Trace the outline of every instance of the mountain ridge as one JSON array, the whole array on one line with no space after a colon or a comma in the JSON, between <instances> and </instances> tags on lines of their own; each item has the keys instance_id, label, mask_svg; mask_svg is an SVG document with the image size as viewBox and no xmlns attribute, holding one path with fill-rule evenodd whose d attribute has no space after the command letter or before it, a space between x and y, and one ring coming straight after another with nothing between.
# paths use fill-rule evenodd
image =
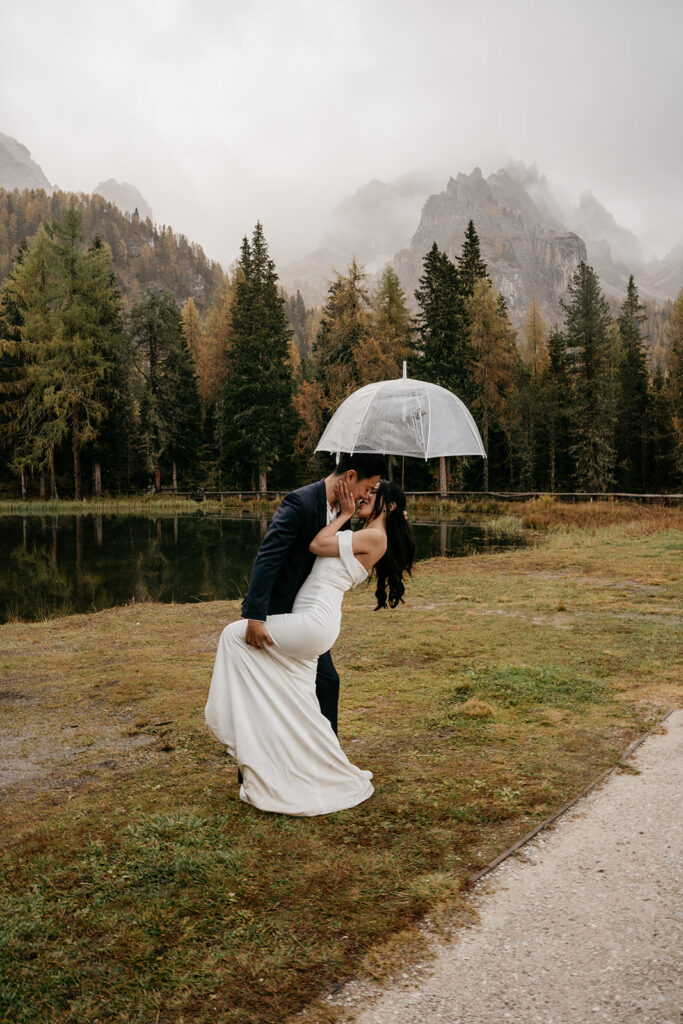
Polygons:
<instances>
[{"instance_id":1,"label":"mountain ridge","mask_svg":"<svg viewBox=\"0 0 683 1024\"><path fill-rule=\"evenodd\" d=\"M494 284L504 295L513 320L520 323L532 298L536 298L550 323L562 320L561 302L580 258L594 266L609 299L620 301L625 294L630 273L636 277L641 297L662 304L675 297L683 286L683 246L660 260L645 262L639 238L622 226L593 194L585 191L574 208L535 166L512 161L486 178L477 166L469 175L462 172L448 180L445 189L425 196L417 226L411 235L405 230L403 245L389 258L374 245L371 232L352 247L322 245L312 253L280 268L282 286L292 292L298 288L307 303L317 305L325 300L327 290L336 270L344 271L354 254L365 267L372 281L388 262L396 269L410 304L421 273L423 257L435 241L452 259L459 255L468 220L473 219ZM337 206L338 212L361 224L369 186L364 186ZM395 190L395 183L371 182L375 194ZM391 205L384 201L374 214L391 216ZM389 238L397 224L383 226L380 233Z\"/></svg>"}]
</instances>

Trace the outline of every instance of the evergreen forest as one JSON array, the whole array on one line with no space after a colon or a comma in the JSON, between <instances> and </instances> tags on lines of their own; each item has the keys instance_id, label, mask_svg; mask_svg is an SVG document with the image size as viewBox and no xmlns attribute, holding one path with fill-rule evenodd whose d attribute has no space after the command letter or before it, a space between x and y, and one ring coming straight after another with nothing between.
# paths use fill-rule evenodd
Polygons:
<instances>
[{"instance_id":1,"label":"evergreen forest","mask_svg":"<svg viewBox=\"0 0 683 1024\"><path fill-rule=\"evenodd\" d=\"M99 196L0 191L0 490L5 497L79 497L167 489L246 490L289 489L329 470L329 459L313 456L314 446L333 411L353 390L370 382L400 376L404 359L410 375L453 390L471 408L490 458L392 462L410 490L680 492L683 478L683 295L656 315L641 302L633 276L618 308L608 303L594 269L581 262L563 304L563 322L549 326L533 301L521 328L515 328L483 262L475 225L470 222L455 260L434 245L425 254L416 295L408 297L390 265L373 281L355 260L332 281L322 309L307 308L300 294L283 294L260 222L245 239L230 274L206 259L202 250L168 228L124 214ZM654 322L658 337L654 348L650 334Z\"/></svg>"}]
</instances>

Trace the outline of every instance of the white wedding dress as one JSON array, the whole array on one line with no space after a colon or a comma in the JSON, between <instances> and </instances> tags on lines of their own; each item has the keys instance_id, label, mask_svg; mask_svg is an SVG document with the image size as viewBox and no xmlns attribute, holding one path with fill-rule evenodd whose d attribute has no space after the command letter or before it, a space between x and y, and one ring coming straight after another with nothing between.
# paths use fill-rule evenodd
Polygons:
<instances>
[{"instance_id":1,"label":"white wedding dress","mask_svg":"<svg viewBox=\"0 0 683 1024\"><path fill-rule=\"evenodd\" d=\"M339 531L339 557L318 557L297 595L291 613L267 616L266 626L274 644L258 650L245 642L247 622L243 618L227 626L221 634L205 714L208 727L226 747L243 772L240 799L263 810L301 816L322 815L357 805L373 795L372 772L361 770L348 761L328 720L321 713L316 695L315 682L318 656L332 647L340 631L343 594L367 578L368 572L352 553L352 531Z\"/></svg>"}]
</instances>

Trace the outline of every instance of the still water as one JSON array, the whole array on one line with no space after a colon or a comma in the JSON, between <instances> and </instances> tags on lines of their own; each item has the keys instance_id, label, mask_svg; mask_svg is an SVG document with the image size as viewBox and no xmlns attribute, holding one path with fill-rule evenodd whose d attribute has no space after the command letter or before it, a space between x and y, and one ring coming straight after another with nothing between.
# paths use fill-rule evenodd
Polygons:
<instances>
[{"instance_id":1,"label":"still water","mask_svg":"<svg viewBox=\"0 0 683 1024\"><path fill-rule=\"evenodd\" d=\"M39 619L49 616L93 611L130 602L147 600L182 603L237 598L244 595L254 557L270 519L189 516L152 519L138 516L62 516L58 517L20 516L0 517L0 622ZM490 534L484 527L462 522L413 524L419 560L438 555L458 556L475 551L497 550L512 543Z\"/></svg>"}]
</instances>

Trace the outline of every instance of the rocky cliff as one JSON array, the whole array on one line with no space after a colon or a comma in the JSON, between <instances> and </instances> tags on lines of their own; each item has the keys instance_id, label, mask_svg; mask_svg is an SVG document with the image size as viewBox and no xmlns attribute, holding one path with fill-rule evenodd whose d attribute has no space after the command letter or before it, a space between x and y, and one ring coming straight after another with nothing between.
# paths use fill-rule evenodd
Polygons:
<instances>
[{"instance_id":1,"label":"rocky cliff","mask_svg":"<svg viewBox=\"0 0 683 1024\"><path fill-rule=\"evenodd\" d=\"M565 296L570 281L580 261L587 258L586 245L579 236L565 229L557 216L548 208L544 209L536 203L517 176L505 169L485 179L478 167L470 175L460 174L448 182L445 191L430 197L425 204L419 225L408 247L397 254L393 263L407 294L412 297L422 272L423 258L434 242L453 260L459 255L468 221L473 220L480 239L482 253L495 286L504 296L513 320L520 321L535 297L549 324L561 320L560 299Z\"/></svg>"},{"instance_id":2,"label":"rocky cliff","mask_svg":"<svg viewBox=\"0 0 683 1024\"><path fill-rule=\"evenodd\" d=\"M563 319L560 303L579 261L584 258L595 268L605 292L615 304L623 300L631 272L635 276L641 297L660 303L676 297L683 286L683 250L677 249L661 260L645 264L639 239L621 225L593 194L586 192L575 206L533 166L515 162L485 179L479 169L450 179L444 191L428 194L429 179L424 175L407 176L390 183L372 181L339 205L318 251L280 270L283 287L292 292L298 287L309 305L323 302L335 271L344 271L354 254L373 278L388 261L395 266L412 305L424 257L434 241L454 259L459 254L468 220L473 219L494 284L504 294L514 322L522 321L532 297L538 301L550 325ZM421 216L417 204L423 203Z\"/></svg>"},{"instance_id":3,"label":"rocky cliff","mask_svg":"<svg viewBox=\"0 0 683 1024\"><path fill-rule=\"evenodd\" d=\"M29 149L10 136L0 133L0 186L8 191L28 189L43 189L47 194L52 194L52 186L39 165L32 159Z\"/></svg>"}]
</instances>

